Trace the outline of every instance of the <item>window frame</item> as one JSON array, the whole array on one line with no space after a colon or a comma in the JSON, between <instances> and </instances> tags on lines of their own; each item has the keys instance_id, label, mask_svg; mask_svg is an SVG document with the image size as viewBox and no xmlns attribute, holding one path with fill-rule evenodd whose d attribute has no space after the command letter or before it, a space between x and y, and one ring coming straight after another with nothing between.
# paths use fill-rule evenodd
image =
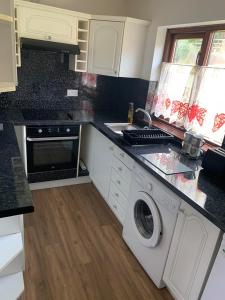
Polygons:
<instances>
[{"instance_id":1,"label":"window frame","mask_svg":"<svg viewBox=\"0 0 225 300\"><path fill-rule=\"evenodd\" d=\"M224 30L225 30L225 24L214 24L216 25L198 26L191 27L173 28L167 30L167 31L164 49L163 55L162 62L172 62L172 61L176 39L195 38L203 38L203 41L198 60L196 64L200 66L207 65L213 37L215 31Z\"/></svg>"},{"instance_id":2,"label":"window frame","mask_svg":"<svg viewBox=\"0 0 225 300\"><path fill-rule=\"evenodd\" d=\"M172 62L173 54L175 49L175 45L176 39L189 38L203 38L202 46L200 52L200 54L197 59L196 65L201 66L206 66L207 64L211 48L213 38L215 31L225 30L225 24L224 23L220 24L209 25L199 26L195 26L185 27L173 28L167 29L166 37L164 47L162 62ZM172 129L177 131L177 137L181 137L186 130L182 127L178 126L174 123L170 123L164 118L162 116L153 118L165 124ZM208 146L218 146L218 145L206 139Z\"/></svg>"}]
</instances>

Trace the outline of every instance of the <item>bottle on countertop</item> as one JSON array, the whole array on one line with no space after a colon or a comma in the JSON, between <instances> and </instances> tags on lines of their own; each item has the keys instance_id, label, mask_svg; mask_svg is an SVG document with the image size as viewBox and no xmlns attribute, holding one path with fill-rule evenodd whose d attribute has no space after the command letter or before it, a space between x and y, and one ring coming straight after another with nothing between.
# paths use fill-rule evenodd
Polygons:
<instances>
[{"instance_id":1,"label":"bottle on countertop","mask_svg":"<svg viewBox=\"0 0 225 300\"><path fill-rule=\"evenodd\" d=\"M129 104L128 115L128 123L132 124L133 123L134 109L134 103L130 102Z\"/></svg>"}]
</instances>

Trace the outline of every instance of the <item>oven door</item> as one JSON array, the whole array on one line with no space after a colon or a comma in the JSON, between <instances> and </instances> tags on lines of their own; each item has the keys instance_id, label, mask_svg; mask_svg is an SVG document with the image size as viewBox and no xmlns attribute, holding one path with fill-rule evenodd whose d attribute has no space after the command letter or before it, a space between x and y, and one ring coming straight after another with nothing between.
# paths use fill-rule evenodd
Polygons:
<instances>
[{"instance_id":1,"label":"oven door","mask_svg":"<svg viewBox=\"0 0 225 300\"><path fill-rule=\"evenodd\" d=\"M79 139L78 135L73 137L57 137L35 138L31 138L27 137L27 161L28 173L34 173L41 172L62 170L73 169L77 169L78 158L79 144Z\"/></svg>"}]
</instances>

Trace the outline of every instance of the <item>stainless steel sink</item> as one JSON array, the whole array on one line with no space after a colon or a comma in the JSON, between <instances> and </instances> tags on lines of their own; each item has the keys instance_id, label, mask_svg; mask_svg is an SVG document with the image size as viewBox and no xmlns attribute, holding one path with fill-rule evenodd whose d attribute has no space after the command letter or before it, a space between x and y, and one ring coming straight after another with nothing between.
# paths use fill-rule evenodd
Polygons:
<instances>
[{"instance_id":1,"label":"stainless steel sink","mask_svg":"<svg viewBox=\"0 0 225 300\"><path fill-rule=\"evenodd\" d=\"M139 129L139 127L128 123L104 123L104 125L105 125L111 130L116 133L120 135L122 135L122 130L134 130Z\"/></svg>"}]
</instances>

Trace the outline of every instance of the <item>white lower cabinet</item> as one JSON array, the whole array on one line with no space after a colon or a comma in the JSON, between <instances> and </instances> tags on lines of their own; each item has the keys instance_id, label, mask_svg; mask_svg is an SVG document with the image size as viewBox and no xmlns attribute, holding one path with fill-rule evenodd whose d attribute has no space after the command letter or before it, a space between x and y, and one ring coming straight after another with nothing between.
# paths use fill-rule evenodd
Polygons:
<instances>
[{"instance_id":1,"label":"white lower cabinet","mask_svg":"<svg viewBox=\"0 0 225 300\"><path fill-rule=\"evenodd\" d=\"M179 300L194 300L200 297L211 262L220 234L220 230L203 216L186 203L182 203L178 216L177 223L175 229L163 278L168 288L174 297Z\"/></svg>"},{"instance_id":2,"label":"white lower cabinet","mask_svg":"<svg viewBox=\"0 0 225 300\"><path fill-rule=\"evenodd\" d=\"M131 179L131 170L133 165L133 161L125 152L121 150L106 137L91 125L82 127L82 138L81 157L89 171L91 179L120 222L123 224L125 216Z\"/></svg>"},{"instance_id":3,"label":"white lower cabinet","mask_svg":"<svg viewBox=\"0 0 225 300\"><path fill-rule=\"evenodd\" d=\"M1 218L0 221L0 285L0 299L9 300L16 300L20 296L24 289L23 275L24 265L24 237L23 220L23 216L12 216L14 217Z\"/></svg>"},{"instance_id":4,"label":"white lower cabinet","mask_svg":"<svg viewBox=\"0 0 225 300\"><path fill-rule=\"evenodd\" d=\"M111 169L113 157L113 144L111 141L98 131L96 131L95 136L95 146L93 150L93 168L92 179L95 185L98 189L99 191L102 195L104 199L108 202L108 198L109 188L111 173Z\"/></svg>"},{"instance_id":5,"label":"white lower cabinet","mask_svg":"<svg viewBox=\"0 0 225 300\"><path fill-rule=\"evenodd\" d=\"M109 185L110 183L111 169L113 157L113 152L114 146L112 142L91 125L87 125L82 131L82 138L81 157L88 169L90 174L90 177L101 194L108 203Z\"/></svg>"}]
</instances>

